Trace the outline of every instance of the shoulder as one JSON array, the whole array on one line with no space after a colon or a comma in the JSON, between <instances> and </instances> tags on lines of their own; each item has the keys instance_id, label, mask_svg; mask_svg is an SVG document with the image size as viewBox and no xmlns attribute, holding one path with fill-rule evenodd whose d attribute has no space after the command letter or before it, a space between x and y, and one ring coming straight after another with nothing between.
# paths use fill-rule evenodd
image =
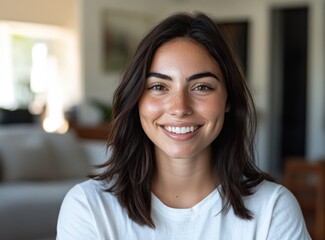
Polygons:
<instances>
[{"instance_id":1,"label":"shoulder","mask_svg":"<svg viewBox=\"0 0 325 240\"><path fill-rule=\"evenodd\" d=\"M67 193L62 203L58 220L57 231L57 239L96 239L96 236L99 234L97 225L107 223L108 219L113 219L112 215L115 209L121 208L115 196L105 190L109 187L109 184L102 181L89 180L84 182L83 182L76 185Z\"/></svg>"},{"instance_id":2,"label":"shoulder","mask_svg":"<svg viewBox=\"0 0 325 240\"><path fill-rule=\"evenodd\" d=\"M88 180L78 184L73 187L69 191L66 195L63 203L63 207L66 204L72 204L75 206L82 206L86 207L91 208L93 204L105 204L105 202L110 202L108 203L113 204L117 201L115 196L111 193L106 190L112 185L108 182L95 180Z\"/></svg>"},{"instance_id":3,"label":"shoulder","mask_svg":"<svg viewBox=\"0 0 325 240\"><path fill-rule=\"evenodd\" d=\"M95 193L99 193L103 191L104 191L112 185L110 183L106 183L103 181L99 181L91 179L80 183L76 185L69 191L68 195L71 194L77 193L78 192L82 192L87 195Z\"/></svg>"},{"instance_id":4,"label":"shoulder","mask_svg":"<svg viewBox=\"0 0 325 240\"><path fill-rule=\"evenodd\" d=\"M281 208L285 209L288 207L297 211L300 212L300 207L297 201L293 195L288 189L281 185L273 182L268 181L264 181L253 189L253 194L245 198L245 204L247 205L248 209L252 209L253 213L254 212L269 210L273 210Z\"/></svg>"},{"instance_id":5,"label":"shoulder","mask_svg":"<svg viewBox=\"0 0 325 240\"><path fill-rule=\"evenodd\" d=\"M265 180L262 182L254 188L255 193L260 194L275 194L279 193L283 191L287 191L285 187L277 183L266 180Z\"/></svg>"},{"instance_id":6,"label":"shoulder","mask_svg":"<svg viewBox=\"0 0 325 240\"><path fill-rule=\"evenodd\" d=\"M251 196L247 197L247 200L251 201L258 200L273 201L271 200L276 201L279 197L288 200L295 200L295 198L292 194L287 188L280 184L275 182L267 181L269 180L265 180L253 188L253 193Z\"/></svg>"},{"instance_id":7,"label":"shoulder","mask_svg":"<svg viewBox=\"0 0 325 240\"><path fill-rule=\"evenodd\" d=\"M80 212L81 208L84 212L89 211L94 201L95 203L99 199L104 199L109 200L107 199L113 198L112 194L106 191L105 191L109 186L101 181L92 180L88 180L75 185L69 190L64 199L61 208L61 212L66 210L70 212L75 211ZM100 197L104 195L106 197Z\"/></svg>"}]
</instances>

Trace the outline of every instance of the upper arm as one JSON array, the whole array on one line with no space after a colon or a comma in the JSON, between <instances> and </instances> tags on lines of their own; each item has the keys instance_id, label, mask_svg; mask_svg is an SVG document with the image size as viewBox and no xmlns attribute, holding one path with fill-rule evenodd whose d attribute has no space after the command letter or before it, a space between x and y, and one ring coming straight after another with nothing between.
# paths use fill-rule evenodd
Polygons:
<instances>
[{"instance_id":1,"label":"upper arm","mask_svg":"<svg viewBox=\"0 0 325 240\"><path fill-rule=\"evenodd\" d=\"M273 207L272 217L271 220L267 240L275 240L279 239L288 240L307 240L311 239L306 228L304 220L301 209L296 199L290 191L283 187L281 187L279 191L278 197L277 197Z\"/></svg>"},{"instance_id":2,"label":"upper arm","mask_svg":"<svg viewBox=\"0 0 325 240\"><path fill-rule=\"evenodd\" d=\"M83 192L80 186L77 185L69 191L65 197L63 202L61 206L57 227L57 240L70 240L83 239L98 239L95 221L91 210L90 210L88 201Z\"/></svg>"}]
</instances>

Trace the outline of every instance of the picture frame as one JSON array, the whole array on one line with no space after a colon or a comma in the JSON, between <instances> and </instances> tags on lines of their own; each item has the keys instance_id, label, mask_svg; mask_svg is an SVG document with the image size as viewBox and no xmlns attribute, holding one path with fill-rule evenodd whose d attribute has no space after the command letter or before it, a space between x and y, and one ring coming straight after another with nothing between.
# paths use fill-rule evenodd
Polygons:
<instances>
[{"instance_id":1,"label":"picture frame","mask_svg":"<svg viewBox=\"0 0 325 240\"><path fill-rule=\"evenodd\" d=\"M101 19L102 25L102 49L102 67L104 72L118 72L122 70L126 65L130 58L134 53L139 43L149 29L152 23L152 19L147 15L138 13L122 11L118 11L110 9L105 9L102 13Z\"/></svg>"},{"instance_id":2,"label":"picture frame","mask_svg":"<svg viewBox=\"0 0 325 240\"><path fill-rule=\"evenodd\" d=\"M248 46L249 24L249 21L232 21L230 22L216 22L216 23L224 35L230 46L233 50L234 52L237 56L242 66L245 73L247 73L248 65L248 55L249 51Z\"/></svg>"}]
</instances>

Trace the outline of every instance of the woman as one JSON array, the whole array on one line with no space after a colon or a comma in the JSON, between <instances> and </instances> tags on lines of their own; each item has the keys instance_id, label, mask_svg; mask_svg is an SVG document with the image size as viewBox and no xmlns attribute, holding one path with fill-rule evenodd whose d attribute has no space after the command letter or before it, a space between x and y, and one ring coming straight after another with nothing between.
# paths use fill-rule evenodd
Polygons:
<instances>
[{"instance_id":1,"label":"woman","mask_svg":"<svg viewBox=\"0 0 325 240\"><path fill-rule=\"evenodd\" d=\"M195 15L176 14L167 18L157 25L141 42L115 93L113 103L113 118L110 124L108 142L112 155L101 167L105 169L103 173L93 176L93 180L79 184L68 193L62 205L58 225L58 239L231 239L310 239L298 204L290 192L283 187L274 183L268 175L260 171L254 163L253 142L256 121L254 105L240 68L232 52L213 21L204 14L200 13Z\"/></svg>"}]
</instances>

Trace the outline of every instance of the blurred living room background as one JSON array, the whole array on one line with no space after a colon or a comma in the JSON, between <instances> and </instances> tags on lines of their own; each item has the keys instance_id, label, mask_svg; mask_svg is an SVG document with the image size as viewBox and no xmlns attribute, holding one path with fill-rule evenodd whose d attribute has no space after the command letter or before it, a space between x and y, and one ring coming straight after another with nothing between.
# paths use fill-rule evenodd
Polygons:
<instances>
[{"instance_id":1,"label":"blurred living room background","mask_svg":"<svg viewBox=\"0 0 325 240\"><path fill-rule=\"evenodd\" d=\"M313 239L325 239L325 97L325 0L123 0L30 0L26 1L12 0L0 0L0 239L55 239L55 225L59 207L66 192L76 183L84 180L89 172L94 171L92 165L105 161L109 153L105 148L105 139L113 94L123 70L139 41L152 26L163 18L174 12L185 11L189 12L202 11L213 17L231 43L243 65L256 105L258 116L256 147L258 165L286 186L294 193L302 207L303 212Z\"/></svg>"}]
</instances>

